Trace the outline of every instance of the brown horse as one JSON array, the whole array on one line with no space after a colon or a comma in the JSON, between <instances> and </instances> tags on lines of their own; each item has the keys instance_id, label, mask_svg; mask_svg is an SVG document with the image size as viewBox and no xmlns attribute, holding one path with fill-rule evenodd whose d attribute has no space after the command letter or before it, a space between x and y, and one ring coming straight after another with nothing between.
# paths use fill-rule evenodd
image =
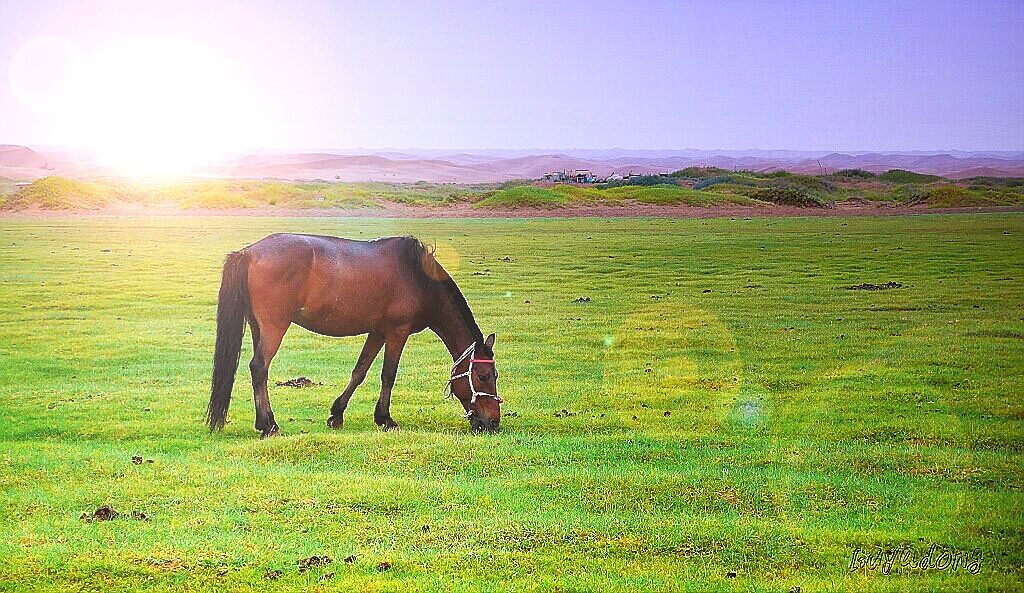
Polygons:
<instances>
[{"instance_id":1,"label":"brown horse","mask_svg":"<svg viewBox=\"0 0 1024 593\"><path fill-rule=\"evenodd\" d=\"M422 243L408 236L365 241L299 234L273 234L226 257L219 294L213 374L207 421L211 431L224 427L247 321L251 329L254 353L250 365L256 414L255 428L263 438L280 432L270 405L267 385L269 366L292 322L316 333L336 337L368 334L347 386L331 406L328 426L341 429L346 406L382 347L385 351L380 395L374 412L375 423L387 431L399 427L390 414L390 399L402 352L409 335L429 328L441 338L455 361L447 387L463 406L473 431L497 431L500 423L500 400L496 390L497 373L493 358L494 333L484 338L464 297L455 282Z\"/></svg>"}]
</instances>

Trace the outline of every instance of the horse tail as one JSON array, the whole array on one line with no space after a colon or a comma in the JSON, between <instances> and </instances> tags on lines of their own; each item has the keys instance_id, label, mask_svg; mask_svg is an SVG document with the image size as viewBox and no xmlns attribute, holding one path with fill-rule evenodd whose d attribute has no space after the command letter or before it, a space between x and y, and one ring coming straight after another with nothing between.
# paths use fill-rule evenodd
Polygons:
<instances>
[{"instance_id":1,"label":"horse tail","mask_svg":"<svg viewBox=\"0 0 1024 593\"><path fill-rule=\"evenodd\" d=\"M216 337L210 399L206 416L206 421L211 431L222 429L225 423L240 356L245 320L252 315L249 301L248 272L250 257L246 250L228 254L224 264L218 300Z\"/></svg>"}]
</instances>

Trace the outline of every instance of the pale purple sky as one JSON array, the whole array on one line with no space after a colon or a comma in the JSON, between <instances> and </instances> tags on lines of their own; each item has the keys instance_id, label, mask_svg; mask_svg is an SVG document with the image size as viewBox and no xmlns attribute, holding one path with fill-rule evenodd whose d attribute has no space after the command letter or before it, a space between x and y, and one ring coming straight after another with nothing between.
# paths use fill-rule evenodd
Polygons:
<instances>
[{"instance_id":1,"label":"pale purple sky","mask_svg":"<svg viewBox=\"0 0 1024 593\"><path fill-rule=\"evenodd\" d=\"M214 144L225 134L244 138L236 147L291 148L679 148L849 150L1024 150L1024 2L945 1L673 2L288 2L177 0L172 2L0 0L0 143L67 144L98 142L107 127L116 139L137 133L144 117L164 120L145 133L157 136L172 129ZM30 41L41 36L82 64L100 63L91 76L85 107L46 103L53 55L34 53ZM136 47L154 47L155 62L138 72L149 54ZM176 71L167 55L190 55ZM135 123L120 120L128 112Z\"/></svg>"}]
</instances>

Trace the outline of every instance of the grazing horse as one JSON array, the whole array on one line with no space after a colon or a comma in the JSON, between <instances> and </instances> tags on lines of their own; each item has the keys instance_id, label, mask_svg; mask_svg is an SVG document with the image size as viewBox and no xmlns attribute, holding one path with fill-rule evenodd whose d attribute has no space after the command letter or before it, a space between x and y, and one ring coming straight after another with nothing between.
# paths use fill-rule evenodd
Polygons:
<instances>
[{"instance_id":1,"label":"grazing horse","mask_svg":"<svg viewBox=\"0 0 1024 593\"><path fill-rule=\"evenodd\" d=\"M270 364L292 322L318 334L337 337L368 334L346 388L331 406L328 427L342 428L345 408L383 346L384 352L381 390L374 414L375 423L385 430L399 428L390 415L390 400L402 352L409 335L428 328L439 336L455 360L448 383L448 391L459 400L474 431L498 431L501 401L496 391L497 373L493 357L494 333L484 338L464 297L453 279L421 242L411 237L396 237L365 241L301 234L273 234L226 257L219 294L213 373L207 420L211 432L225 425L246 322L250 325L254 353L250 363L256 415L255 426L262 439L280 432L270 405L267 382Z\"/></svg>"}]
</instances>

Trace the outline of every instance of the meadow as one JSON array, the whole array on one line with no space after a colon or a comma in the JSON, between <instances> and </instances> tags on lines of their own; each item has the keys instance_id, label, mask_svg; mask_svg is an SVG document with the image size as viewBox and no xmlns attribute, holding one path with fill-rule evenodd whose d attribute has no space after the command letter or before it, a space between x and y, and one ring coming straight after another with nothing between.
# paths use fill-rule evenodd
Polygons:
<instances>
[{"instance_id":1,"label":"meadow","mask_svg":"<svg viewBox=\"0 0 1024 593\"><path fill-rule=\"evenodd\" d=\"M328 591L856 591L1021 590L1024 571L1024 217L1019 213L882 217L662 219L433 219L52 216L0 218L0 591L267 591L305 589ZM279 230L363 238L411 233L431 245L459 283L486 334L495 331L504 417L499 435L471 435L455 404L439 396L452 360L430 332L412 337L402 362L391 411L403 430L384 434L372 422L380 360L353 399L341 432L325 427L328 406L346 383L363 340L323 338L293 326L271 370L271 398L283 435L258 441L247 375L248 340L226 429L210 435L204 425L220 269L224 254ZM920 557L934 545L950 553L981 553L980 570L849 570L854 551L905 550ZM301 390L273 385L301 375L315 383ZM120 514L109 521L95 512L105 504Z\"/></svg>"}]
</instances>

